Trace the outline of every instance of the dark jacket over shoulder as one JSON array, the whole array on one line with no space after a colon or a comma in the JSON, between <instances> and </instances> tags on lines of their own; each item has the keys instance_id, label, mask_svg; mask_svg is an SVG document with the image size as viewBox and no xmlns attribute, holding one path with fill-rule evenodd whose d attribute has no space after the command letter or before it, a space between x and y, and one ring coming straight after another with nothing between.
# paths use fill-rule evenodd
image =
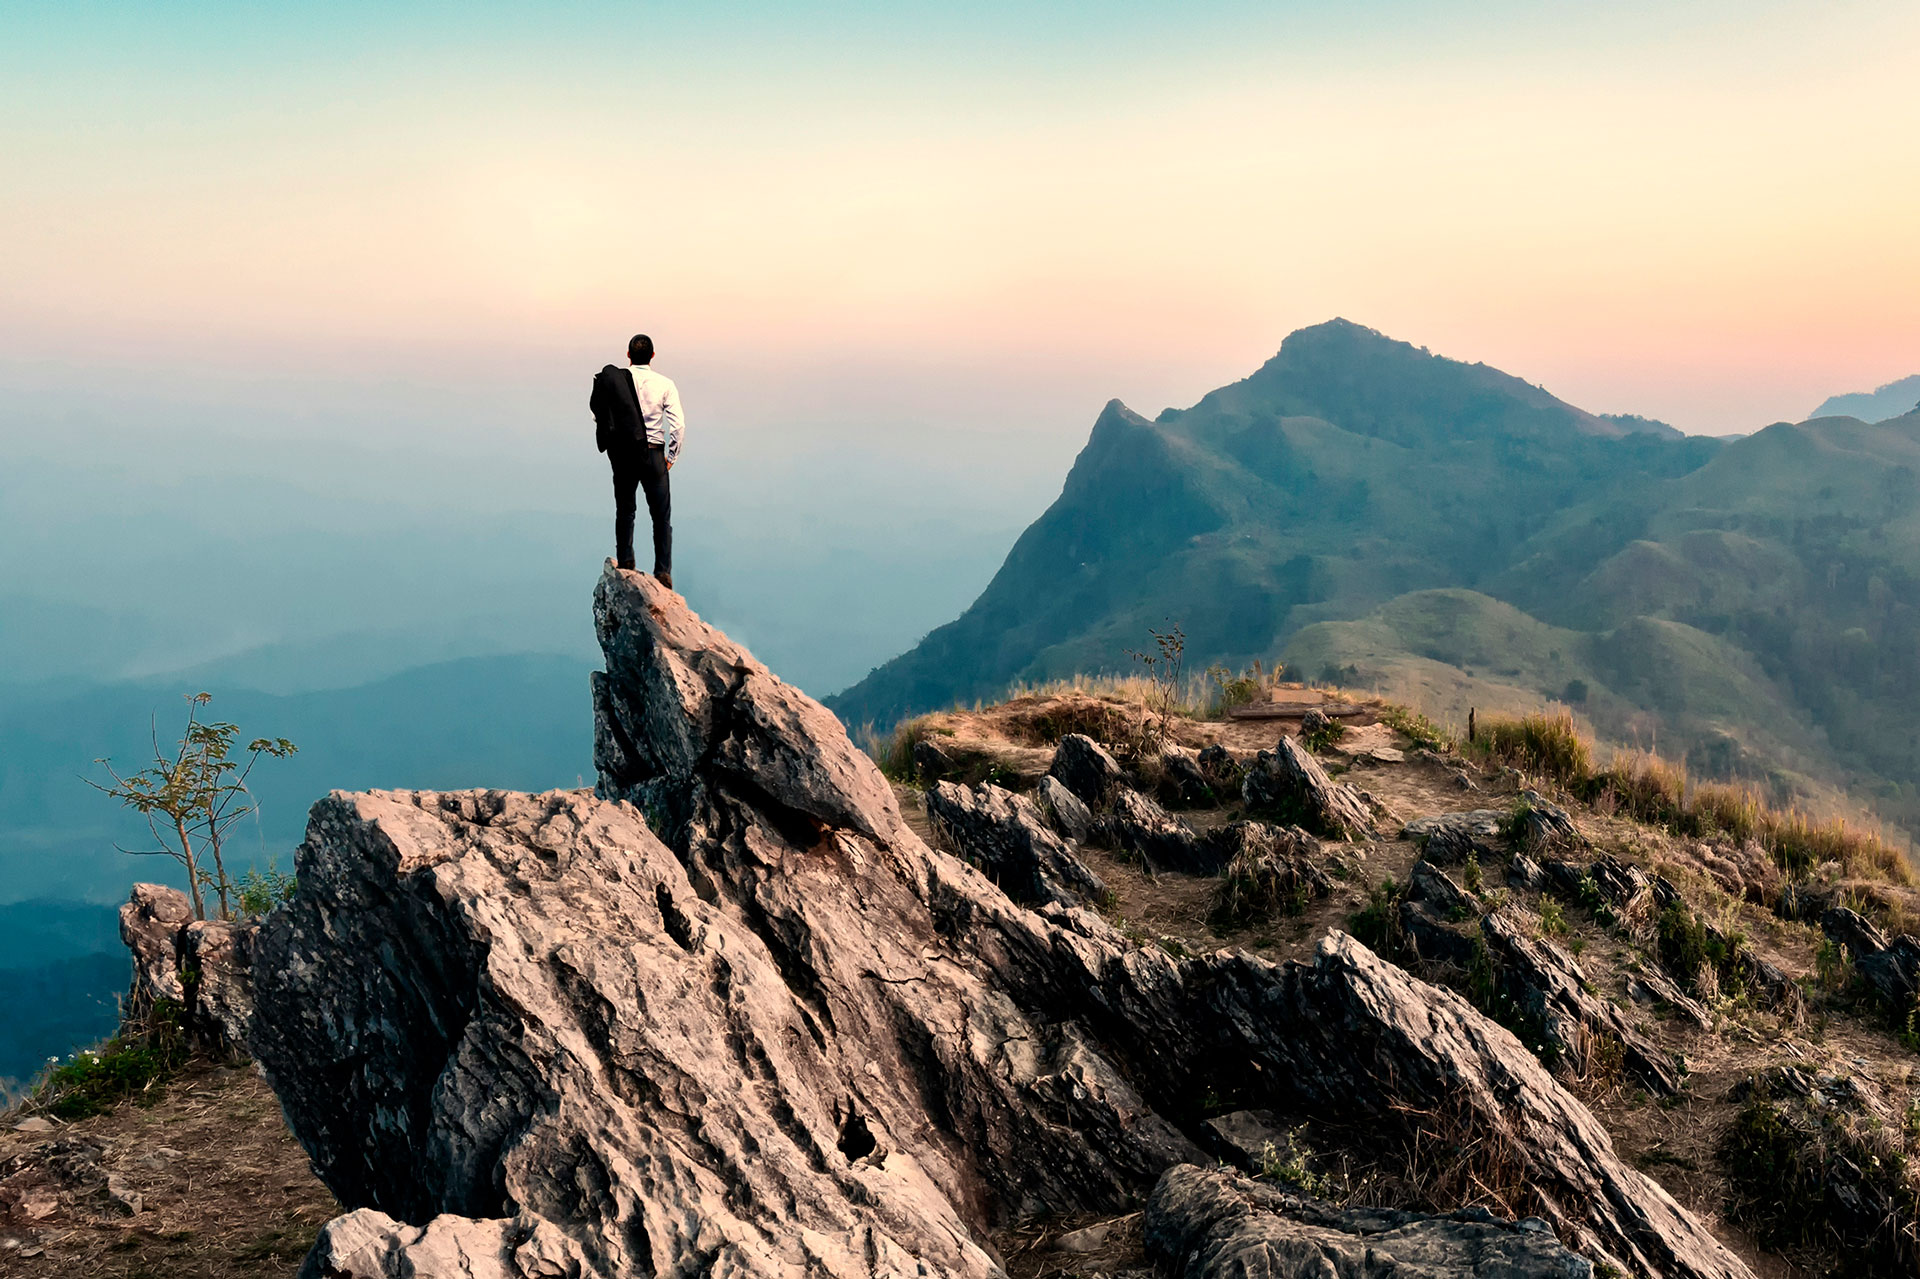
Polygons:
<instances>
[{"instance_id":1,"label":"dark jacket over shoulder","mask_svg":"<svg viewBox=\"0 0 1920 1279\"><path fill-rule=\"evenodd\" d=\"M632 375L626 370L609 363L594 377L590 399L590 408L596 424L596 444L599 451L606 452L611 446L646 446L646 431Z\"/></svg>"}]
</instances>

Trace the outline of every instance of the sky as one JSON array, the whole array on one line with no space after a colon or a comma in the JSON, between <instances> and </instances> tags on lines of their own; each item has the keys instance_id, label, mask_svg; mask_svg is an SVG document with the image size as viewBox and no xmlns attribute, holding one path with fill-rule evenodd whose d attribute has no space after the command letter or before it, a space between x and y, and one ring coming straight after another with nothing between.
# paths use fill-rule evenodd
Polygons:
<instances>
[{"instance_id":1,"label":"sky","mask_svg":"<svg viewBox=\"0 0 1920 1279\"><path fill-rule=\"evenodd\" d=\"M1108 397L1151 414L1251 372L1292 329L1340 315L1454 357L1490 362L1596 412L1641 412L1699 432L1742 432L1920 370L1920 93L1920 5L1890 2L1443 3L1063 4L973 4L0 4L0 395L37 411L85 386L95 404L168 405L217 429L353 433L379 438L474 431L562 448L578 439L581 372L616 358L627 332L649 330L696 423L778 456L819 421L1059 471Z\"/></svg>"}]
</instances>

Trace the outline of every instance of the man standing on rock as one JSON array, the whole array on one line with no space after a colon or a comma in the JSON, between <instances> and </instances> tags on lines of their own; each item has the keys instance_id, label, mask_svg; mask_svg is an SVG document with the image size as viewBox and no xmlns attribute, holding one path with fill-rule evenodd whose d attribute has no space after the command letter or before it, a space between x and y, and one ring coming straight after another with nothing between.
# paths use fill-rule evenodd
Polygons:
<instances>
[{"instance_id":1,"label":"man standing on rock","mask_svg":"<svg viewBox=\"0 0 1920 1279\"><path fill-rule=\"evenodd\" d=\"M637 488L644 490L653 528L654 576L665 586L672 588L669 472L676 463L684 435L684 421L675 382L650 368L655 349L650 336L636 334L628 344L629 368L623 370L609 363L594 379L589 405L595 419L598 450L607 454L611 464L616 506L616 547L619 568L635 569L633 542Z\"/></svg>"}]
</instances>

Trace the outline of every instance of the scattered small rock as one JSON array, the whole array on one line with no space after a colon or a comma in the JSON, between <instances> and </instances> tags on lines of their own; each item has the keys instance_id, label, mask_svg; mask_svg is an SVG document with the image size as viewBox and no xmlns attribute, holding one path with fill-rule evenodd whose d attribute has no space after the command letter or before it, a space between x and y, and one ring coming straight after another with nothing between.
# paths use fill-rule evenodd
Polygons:
<instances>
[{"instance_id":1,"label":"scattered small rock","mask_svg":"<svg viewBox=\"0 0 1920 1279\"><path fill-rule=\"evenodd\" d=\"M25 1133L44 1133L54 1131L56 1125L47 1118L39 1116L30 1116L13 1125L13 1131Z\"/></svg>"}]
</instances>

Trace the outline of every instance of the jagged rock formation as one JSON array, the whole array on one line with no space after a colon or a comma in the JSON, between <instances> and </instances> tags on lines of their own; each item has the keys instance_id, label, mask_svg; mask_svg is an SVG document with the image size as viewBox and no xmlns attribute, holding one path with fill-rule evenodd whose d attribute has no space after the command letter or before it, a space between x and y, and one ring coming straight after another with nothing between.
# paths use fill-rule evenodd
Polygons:
<instances>
[{"instance_id":1,"label":"jagged rock formation","mask_svg":"<svg viewBox=\"0 0 1920 1279\"><path fill-rule=\"evenodd\" d=\"M1562 1247L1545 1221L1506 1222L1481 1210L1442 1215L1423 1215L1368 1208L1337 1209L1316 1200L1222 1170L1185 1166L1168 1171L1157 1186L1145 1212L1143 1231L1150 1254L1176 1279L1213 1279L1218 1276L1260 1276L1264 1279L1332 1279L1337 1276L1457 1276L1461 1279L1590 1279L1593 1263Z\"/></svg>"},{"instance_id":2,"label":"jagged rock formation","mask_svg":"<svg viewBox=\"0 0 1920 1279\"><path fill-rule=\"evenodd\" d=\"M1057 744L1049 775L1057 779L1071 792L1089 806L1098 807L1106 801L1110 793L1126 785L1125 773L1110 753L1091 738L1083 734L1065 734Z\"/></svg>"},{"instance_id":3,"label":"jagged rock formation","mask_svg":"<svg viewBox=\"0 0 1920 1279\"><path fill-rule=\"evenodd\" d=\"M1920 940L1904 935L1889 940L1876 925L1848 907L1833 907L1821 916L1821 928L1829 938L1851 952L1856 968L1889 1008L1904 1009L1912 1007L1920 987Z\"/></svg>"},{"instance_id":4,"label":"jagged rock formation","mask_svg":"<svg viewBox=\"0 0 1920 1279\"><path fill-rule=\"evenodd\" d=\"M1053 902L1069 908L1101 901L1107 887L1045 823L1031 800L990 784L968 787L940 781L926 792L926 812L935 831L961 856L981 869L1014 900L1030 906Z\"/></svg>"},{"instance_id":5,"label":"jagged rock formation","mask_svg":"<svg viewBox=\"0 0 1920 1279\"><path fill-rule=\"evenodd\" d=\"M1153 800L1130 788L1122 787L1111 792L1110 807L1095 823L1095 839L1117 850L1136 855L1151 871L1172 870L1194 873L1210 873L1217 868L1202 841L1187 823L1172 815Z\"/></svg>"},{"instance_id":6,"label":"jagged rock formation","mask_svg":"<svg viewBox=\"0 0 1920 1279\"><path fill-rule=\"evenodd\" d=\"M1173 1166L1208 1162L1201 1098L1211 1091L1251 1107L1363 1126L1376 1156L1411 1138L1411 1115L1437 1115L1489 1138L1534 1210L1576 1251L1634 1274L1745 1279L1749 1272L1653 1182L1621 1161L1602 1127L1512 1035L1448 992L1428 986L1336 932L1311 964L1279 966L1228 951L1183 960L1126 941L1092 911L1018 905L974 868L924 845L903 823L887 783L825 711L775 678L648 577L608 569L594 607L608 670L594 680L598 792L332 795L314 808L293 901L270 917L256 946L253 1045L317 1170L351 1211L325 1229L305 1273L356 1278L449 1273L472 1279L703 1273L733 1276L999 1275L987 1230L1037 1212L1126 1212Z\"/></svg>"},{"instance_id":7,"label":"jagged rock formation","mask_svg":"<svg viewBox=\"0 0 1920 1279\"><path fill-rule=\"evenodd\" d=\"M243 1052L253 1006L250 974L252 948L259 926L251 921L194 921L188 897L177 889L153 884L136 884L120 910L120 933L134 960L134 977L123 1014L129 1024L143 1024L157 1002L165 999L180 1008L182 1028L195 1045L222 1056Z\"/></svg>"},{"instance_id":8,"label":"jagged rock formation","mask_svg":"<svg viewBox=\"0 0 1920 1279\"><path fill-rule=\"evenodd\" d=\"M1223 871L1215 894L1214 918L1233 925L1278 914L1301 914L1311 898L1330 896L1334 883L1313 860L1319 851L1319 842L1298 827L1277 828L1261 822L1239 821L1210 832L1204 842L1221 860Z\"/></svg>"},{"instance_id":9,"label":"jagged rock formation","mask_svg":"<svg viewBox=\"0 0 1920 1279\"><path fill-rule=\"evenodd\" d=\"M1372 815L1354 787L1334 782L1296 737L1281 737L1274 751L1261 751L1244 776L1241 795L1252 811L1274 814L1299 823L1315 833L1338 840L1365 836L1373 831Z\"/></svg>"},{"instance_id":10,"label":"jagged rock formation","mask_svg":"<svg viewBox=\"0 0 1920 1279\"><path fill-rule=\"evenodd\" d=\"M1402 830L1402 837L1419 843L1425 859L1444 865L1462 863L1470 856L1489 859L1498 858L1502 825L1509 815L1499 810L1471 810L1437 815L1409 822Z\"/></svg>"},{"instance_id":11,"label":"jagged rock formation","mask_svg":"<svg viewBox=\"0 0 1920 1279\"><path fill-rule=\"evenodd\" d=\"M1088 806L1055 777L1047 775L1042 777L1036 787L1038 800L1058 831L1063 835L1077 843L1088 839L1093 830L1094 818Z\"/></svg>"}]
</instances>

